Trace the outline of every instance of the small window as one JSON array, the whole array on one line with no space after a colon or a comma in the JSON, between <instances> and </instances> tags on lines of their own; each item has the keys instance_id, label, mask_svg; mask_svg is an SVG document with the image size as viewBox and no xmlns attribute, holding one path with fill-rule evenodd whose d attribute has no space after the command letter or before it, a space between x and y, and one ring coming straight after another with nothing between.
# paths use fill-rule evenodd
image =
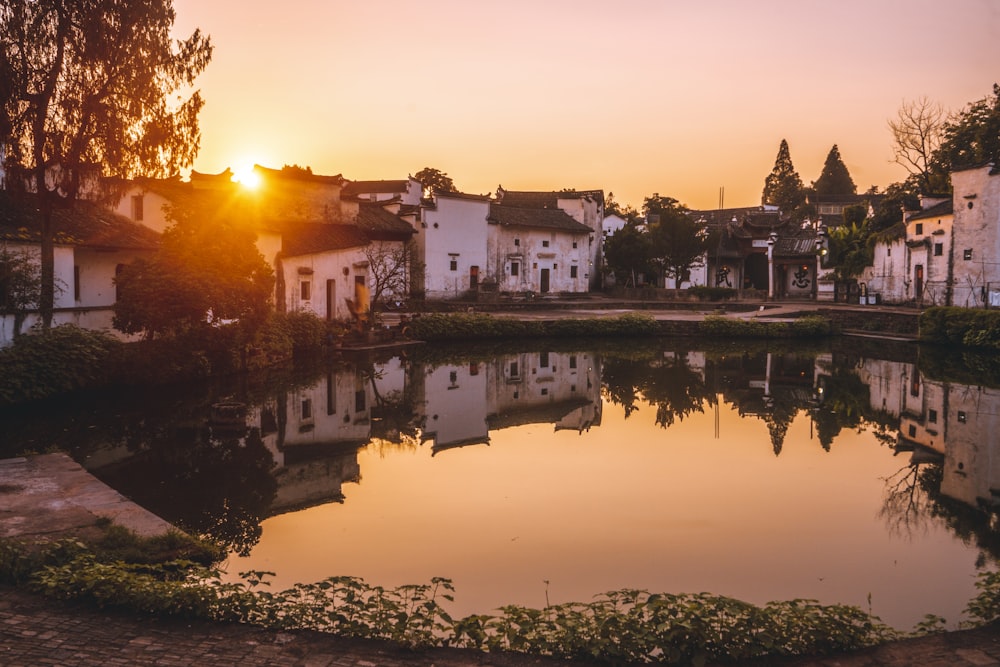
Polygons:
<instances>
[{"instance_id":1,"label":"small window","mask_svg":"<svg viewBox=\"0 0 1000 667\"><path fill-rule=\"evenodd\" d=\"M312 399L303 399L301 402L301 416L302 420L308 420L312 418Z\"/></svg>"},{"instance_id":2,"label":"small window","mask_svg":"<svg viewBox=\"0 0 1000 667\"><path fill-rule=\"evenodd\" d=\"M570 369L576 369L577 367L577 358L574 354L569 357L568 363Z\"/></svg>"},{"instance_id":3,"label":"small window","mask_svg":"<svg viewBox=\"0 0 1000 667\"><path fill-rule=\"evenodd\" d=\"M510 268L510 276L519 276L519 271L520 267L519 262L512 262Z\"/></svg>"},{"instance_id":4,"label":"small window","mask_svg":"<svg viewBox=\"0 0 1000 667\"><path fill-rule=\"evenodd\" d=\"M965 249L963 252L963 259L967 261L972 260L973 254L973 252L971 248L969 249Z\"/></svg>"},{"instance_id":5,"label":"small window","mask_svg":"<svg viewBox=\"0 0 1000 667\"><path fill-rule=\"evenodd\" d=\"M132 213L132 217L135 222L140 222L144 220L143 195L132 195L131 201Z\"/></svg>"},{"instance_id":6,"label":"small window","mask_svg":"<svg viewBox=\"0 0 1000 667\"><path fill-rule=\"evenodd\" d=\"M892 249L890 245L887 249L886 255L891 257L891 253Z\"/></svg>"},{"instance_id":7,"label":"small window","mask_svg":"<svg viewBox=\"0 0 1000 667\"><path fill-rule=\"evenodd\" d=\"M578 242L574 241L572 244L572 248L575 249L577 249L578 245Z\"/></svg>"},{"instance_id":8,"label":"small window","mask_svg":"<svg viewBox=\"0 0 1000 667\"><path fill-rule=\"evenodd\" d=\"M549 365L549 352L541 352L539 356L539 366L546 369Z\"/></svg>"},{"instance_id":9,"label":"small window","mask_svg":"<svg viewBox=\"0 0 1000 667\"><path fill-rule=\"evenodd\" d=\"M916 429L915 425L910 424L908 430L909 437L914 438L916 435Z\"/></svg>"},{"instance_id":10,"label":"small window","mask_svg":"<svg viewBox=\"0 0 1000 667\"><path fill-rule=\"evenodd\" d=\"M548 389L546 388L542 388L540 392L541 395L544 396L548 395Z\"/></svg>"},{"instance_id":11,"label":"small window","mask_svg":"<svg viewBox=\"0 0 1000 667\"><path fill-rule=\"evenodd\" d=\"M923 234L923 223L915 223L914 234L919 235Z\"/></svg>"},{"instance_id":12,"label":"small window","mask_svg":"<svg viewBox=\"0 0 1000 667\"><path fill-rule=\"evenodd\" d=\"M74 300L79 301L81 296L80 281L80 268L78 265L74 265L73 270L73 288Z\"/></svg>"},{"instance_id":13,"label":"small window","mask_svg":"<svg viewBox=\"0 0 1000 667\"><path fill-rule=\"evenodd\" d=\"M311 281L301 281L300 288L301 300L306 301L311 299Z\"/></svg>"},{"instance_id":14,"label":"small window","mask_svg":"<svg viewBox=\"0 0 1000 667\"><path fill-rule=\"evenodd\" d=\"M519 238L515 238L514 241L514 246L520 246L520 240Z\"/></svg>"},{"instance_id":15,"label":"small window","mask_svg":"<svg viewBox=\"0 0 1000 667\"><path fill-rule=\"evenodd\" d=\"M517 377L519 374L519 367L518 362L515 361L510 363L509 372L511 377Z\"/></svg>"},{"instance_id":16,"label":"small window","mask_svg":"<svg viewBox=\"0 0 1000 667\"><path fill-rule=\"evenodd\" d=\"M451 371L449 375L449 382L453 385L457 383L457 371Z\"/></svg>"},{"instance_id":17,"label":"small window","mask_svg":"<svg viewBox=\"0 0 1000 667\"><path fill-rule=\"evenodd\" d=\"M937 423L937 411L933 409L929 409L928 414L928 421L931 423Z\"/></svg>"},{"instance_id":18,"label":"small window","mask_svg":"<svg viewBox=\"0 0 1000 667\"><path fill-rule=\"evenodd\" d=\"M477 376L479 373L479 367L477 362L470 362L469 371L470 376Z\"/></svg>"},{"instance_id":19,"label":"small window","mask_svg":"<svg viewBox=\"0 0 1000 667\"><path fill-rule=\"evenodd\" d=\"M359 390L355 392L355 412L362 412L366 410L366 394L364 390Z\"/></svg>"},{"instance_id":20,"label":"small window","mask_svg":"<svg viewBox=\"0 0 1000 667\"><path fill-rule=\"evenodd\" d=\"M957 416L958 422L962 423L966 423L967 419L967 416L965 411L958 411Z\"/></svg>"},{"instance_id":21,"label":"small window","mask_svg":"<svg viewBox=\"0 0 1000 667\"><path fill-rule=\"evenodd\" d=\"M942 256L943 254L943 243L935 243L934 246L934 256Z\"/></svg>"},{"instance_id":22,"label":"small window","mask_svg":"<svg viewBox=\"0 0 1000 667\"><path fill-rule=\"evenodd\" d=\"M543 240L542 243L542 247L549 247L550 243L548 240Z\"/></svg>"},{"instance_id":23,"label":"small window","mask_svg":"<svg viewBox=\"0 0 1000 667\"><path fill-rule=\"evenodd\" d=\"M570 278L574 279L578 277L578 268L575 264L570 267Z\"/></svg>"},{"instance_id":24,"label":"small window","mask_svg":"<svg viewBox=\"0 0 1000 667\"><path fill-rule=\"evenodd\" d=\"M452 258L449 265L450 267L450 271L457 271L457 259Z\"/></svg>"}]
</instances>

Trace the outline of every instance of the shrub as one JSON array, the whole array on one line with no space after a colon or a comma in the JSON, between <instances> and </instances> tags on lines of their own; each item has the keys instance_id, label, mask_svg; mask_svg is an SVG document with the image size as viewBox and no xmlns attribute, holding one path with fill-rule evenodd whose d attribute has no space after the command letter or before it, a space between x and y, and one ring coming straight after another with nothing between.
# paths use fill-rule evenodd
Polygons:
<instances>
[{"instance_id":1,"label":"shrub","mask_svg":"<svg viewBox=\"0 0 1000 667\"><path fill-rule=\"evenodd\" d=\"M103 332L82 329L71 325L63 325L48 330L36 329L29 334L18 337L11 346L0 350L0 404L13 404L50 397L82 388L103 385L109 381L108 362L120 352L122 344Z\"/></svg>"},{"instance_id":2,"label":"shrub","mask_svg":"<svg viewBox=\"0 0 1000 667\"><path fill-rule=\"evenodd\" d=\"M736 288L704 286L692 286L686 291L690 294L697 297L702 300L717 301L726 300L735 298L737 292Z\"/></svg>"},{"instance_id":3,"label":"shrub","mask_svg":"<svg viewBox=\"0 0 1000 667\"><path fill-rule=\"evenodd\" d=\"M518 320L513 318L498 318L482 313L434 313L415 318L408 326L410 337L425 340L511 338L515 337L538 336L572 337L603 336L651 335L660 332L657 323L650 315L633 313L608 318L560 319L549 321Z\"/></svg>"},{"instance_id":4,"label":"shrub","mask_svg":"<svg viewBox=\"0 0 1000 667\"><path fill-rule=\"evenodd\" d=\"M775 322L754 318L746 319L712 315L706 316L698 328L702 334L713 337L748 338L807 337L825 336L831 334L831 326L828 319L815 315L802 317L790 322Z\"/></svg>"},{"instance_id":5,"label":"shrub","mask_svg":"<svg viewBox=\"0 0 1000 667\"><path fill-rule=\"evenodd\" d=\"M1000 312L956 307L931 307L921 313L919 323L919 336L921 341L933 343L992 349L1000 349Z\"/></svg>"}]
</instances>

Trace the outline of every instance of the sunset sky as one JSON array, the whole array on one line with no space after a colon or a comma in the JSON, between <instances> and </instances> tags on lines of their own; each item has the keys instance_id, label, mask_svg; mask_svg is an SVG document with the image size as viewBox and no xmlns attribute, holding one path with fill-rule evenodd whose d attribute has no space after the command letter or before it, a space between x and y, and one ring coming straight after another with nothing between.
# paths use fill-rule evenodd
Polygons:
<instances>
[{"instance_id":1,"label":"sunset sky","mask_svg":"<svg viewBox=\"0 0 1000 667\"><path fill-rule=\"evenodd\" d=\"M995 0L687 0L503 0L377 0L205 2L201 0L175 0L177 34L186 36L197 27L210 34L216 49L213 60L198 82L207 102L201 116L202 144L194 169L212 173L256 162L273 168L292 163L356 180L403 178L428 165L448 173L462 192L485 193L503 187L522 190L600 189L637 208L652 192L674 197L692 208L716 208L724 186L726 207L756 205L782 138L788 139L793 163L806 185L818 177L829 149L836 143L859 191L904 179L906 172L892 162L892 141L886 124L904 102L925 96L954 111L989 94L1000 77L1000 3Z\"/></svg>"}]
</instances>

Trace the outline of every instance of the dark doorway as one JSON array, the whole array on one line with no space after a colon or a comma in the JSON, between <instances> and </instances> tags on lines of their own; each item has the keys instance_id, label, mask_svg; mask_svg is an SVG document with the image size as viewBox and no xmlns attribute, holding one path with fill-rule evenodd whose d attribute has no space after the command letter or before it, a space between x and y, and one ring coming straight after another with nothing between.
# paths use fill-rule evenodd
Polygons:
<instances>
[{"instance_id":1,"label":"dark doorway","mask_svg":"<svg viewBox=\"0 0 1000 667\"><path fill-rule=\"evenodd\" d=\"M916 265L914 271L914 282L915 296L917 300L921 300L923 295L924 277L924 269L923 265Z\"/></svg>"},{"instance_id":2,"label":"dark doorway","mask_svg":"<svg viewBox=\"0 0 1000 667\"><path fill-rule=\"evenodd\" d=\"M748 256L745 262L745 278L744 287L748 287L760 290L768 290L768 265L767 256L762 253L756 253Z\"/></svg>"},{"instance_id":3,"label":"dark doorway","mask_svg":"<svg viewBox=\"0 0 1000 667\"><path fill-rule=\"evenodd\" d=\"M328 279L326 282L326 319L330 320L334 319L336 300L336 279Z\"/></svg>"},{"instance_id":4,"label":"dark doorway","mask_svg":"<svg viewBox=\"0 0 1000 667\"><path fill-rule=\"evenodd\" d=\"M477 291L479 283L478 279L479 267L477 266L470 266L470 290Z\"/></svg>"},{"instance_id":5,"label":"dark doorway","mask_svg":"<svg viewBox=\"0 0 1000 667\"><path fill-rule=\"evenodd\" d=\"M550 288L550 269L546 268L542 268L540 274L540 293L548 293Z\"/></svg>"}]
</instances>

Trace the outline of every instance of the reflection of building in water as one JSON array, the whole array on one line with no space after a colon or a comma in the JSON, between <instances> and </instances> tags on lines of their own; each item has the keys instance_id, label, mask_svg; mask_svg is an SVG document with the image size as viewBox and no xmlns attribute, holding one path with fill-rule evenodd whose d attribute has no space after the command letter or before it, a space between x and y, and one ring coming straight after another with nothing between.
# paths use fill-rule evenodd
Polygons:
<instances>
[{"instance_id":1,"label":"reflection of building in water","mask_svg":"<svg viewBox=\"0 0 1000 667\"><path fill-rule=\"evenodd\" d=\"M532 352L501 356L490 365L486 402L489 408L489 428L501 428L532 423L553 423L556 430L568 429L583 431L600 424L602 405L600 397L600 361L591 353Z\"/></svg>"},{"instance_id":2,"label":"reflection of building in water","mask_svg":"<svg viewBox=\"0 0 1000 667\"><path fill-rule=\"evenodd\" d=\"M414 373L418 398L417 410L424 412L421 421L423 425L422 442L431 441L434 452L444 449L477 444L488 444L486 386L487 378L485 362L472 361L461 365L446 364Z\"/></svg>"}]
</instances>

